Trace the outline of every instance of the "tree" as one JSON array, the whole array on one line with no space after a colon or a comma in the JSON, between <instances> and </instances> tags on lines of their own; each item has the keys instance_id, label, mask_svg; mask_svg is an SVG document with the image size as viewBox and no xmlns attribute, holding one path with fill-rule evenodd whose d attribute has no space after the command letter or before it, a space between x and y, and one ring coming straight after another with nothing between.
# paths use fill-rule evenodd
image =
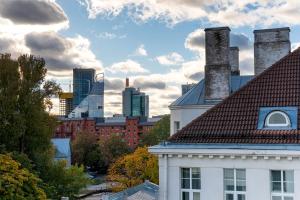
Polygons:
<instances>
[{"instance_id":1,"label":"tree","mask_svg":"<svg viewBox=\"0 0 300 200\"><path fill-rule=\"evenodd\" d=\"M98 136L95 135L91 133L85 133L84 132L77 134L77 135L75 139L72 143L72 157L73 163L80 164L78 165L83 165L86 167L90 167L92 171L100 171L105 167L104 164L103 156L101 154L100 147L97 140L98 140Z\"/></svg>"},{"instance_id":2,"label":"tree","mask_svg":"<svg viewBox=\"0 0 300 200\"><path fill-rule=\"evenodd\" d=\"M17 61L11 59L9 55L1 55L0 60L0 143L9 151L17 151L28 154L29 158L34 160L34 154L45 151L51 147L50 140L56 125L56 120L47 113L46 110L51 108L50 98L60 91L60 87L55 83L51 81L45 81L46 71L44 59L25 55L19 57Z\"/></svg>"},{"instance_id":3,"label":"tree","mask_svg":"<svg viewBox=\"0 0 300 200\"><path fill-rule=\"evenodd\" d=\"M157 157L149 153L146 147L138 147L134 153L126 155L120 158L114 163L110 167L108 171L108 180L119 183L115 190L120 191L130 187L132 187L142 183L146 180L153 182L158 184L158 161Z\"/></svg>"},{"instance_id":4,"label":"tree","mask_svg":"<svg viewBox=\"0 0 300 200\"><path fill-rule=\"evenodd\" d=\"M149 132L142 135L141 137L139 146L152 146L157 144L165 140L167 140L170 135L170 115L166 115L154 125L154 126Z\"/></svg>"},{"instance_id":5,"label":"tree","mask_svg":"<svg viewBox=\"0 0 300 200\"><path fill-rule=\"evenodd\" d=\"M82 167L74 166L67 169L64 162L53 162L54 150L51 144L51 138L58 121L46 111L52 109L51 97L59 93L61 89L55 82L45 80L46 72L45 61L41 58L25 55L21 56L16 60L12 60L10 55L0 55L0 152L15 152L11 154L15 159L21 162L23 169L19 165L13 162L12 167L6 160L10 158L5 157L3 162L8 165L12 172L8 171L14 175L16 179L9 175L7 180L2 178L0 172L0 191L4 183L6 185L8 180L12 186L11 191L17 195L19 191L24 187L26 194L26 199L44 199L42 193L35 187L38 183L45 191L49 198L58 199L62 196L67 196L74 197L79 191L79 189L86 186L88 179L85 175ZM41 184L39 180L33 173L39 175L43 182ZM20 189L15 190L13 184L18 184ZM17 196L6 199L23 199ZM0 163L0 168L7 166ZM26 184L19 184L19 180Z\"/></svg>"},{"instance_id":6,"label":"tree","mask_svg":"<svg viewBox=\"0 0 300 200\"><path fill-rule=\"evenodd\" d=\"M127 144L123 139L122 137L115 135L113 135L106 139L101 139L101 137L99 143L100 147L100 151L103 158L104 163L106 170L105 168L105 172L109 165L119 158L121 156L130 153L131 151L130 147Z\"/></svg>"},{"instance_id":7,"label":"tree","mask_svg":"<svg viewBox=\"0 0 300 200\"><path fill-rule=\"evenodd\" d=\"M8 155L0 154L0 193L1 199L6 200L13 199L24 200L28 199L33 200L41 200L46 199L46 194L39 185L41 181L37 176L31 173L26 169L21 167L21 164L14 160Z\"/></svg>"}]
</instances>

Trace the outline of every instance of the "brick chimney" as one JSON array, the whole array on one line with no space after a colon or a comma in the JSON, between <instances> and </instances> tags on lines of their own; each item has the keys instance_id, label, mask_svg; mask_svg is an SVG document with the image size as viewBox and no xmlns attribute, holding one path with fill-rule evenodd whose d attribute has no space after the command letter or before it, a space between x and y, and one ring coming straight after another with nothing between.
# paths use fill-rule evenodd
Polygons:
<instances>
[{"instance_id":1,"label":"brick chimney","mask_svg":"<svg viewBox=\"0 0 300 200\"><path fill-rule=\"evenodd\" d=\"M239 48L237 47L230 47L229 56L229 61L231 69L231 75L240 75L239 64Z\"/></svg>"},{"instance_id":2,"label":"brick chimney","mask_svg":"<svg viewBox=\"0 0 300 200\"><path fill-rule=\"evenodd\" d=\"M227 27L219 27L215 28L209 28L205 29L205 45L206 55L205 78L205 100L208 101L222 100L229 95L230 87L230 80L231 70L229 60L229 55L230 33L230 29Z\"/></svg>"},{"instance_id":3,"label":"brick chimney","mask_svg":"<svg viewBox=\"0 0 300 200\"><path fill-rule=\"evenodd\" d=\"M289 33L290 33L290 29L287 27L283 28L267 29L258 30L254 30L254 39L255 40L254 47L254 61L255 75L258 75L277 61L288 54L291 50L291 45Z\"/></svg>"}]
</instances>

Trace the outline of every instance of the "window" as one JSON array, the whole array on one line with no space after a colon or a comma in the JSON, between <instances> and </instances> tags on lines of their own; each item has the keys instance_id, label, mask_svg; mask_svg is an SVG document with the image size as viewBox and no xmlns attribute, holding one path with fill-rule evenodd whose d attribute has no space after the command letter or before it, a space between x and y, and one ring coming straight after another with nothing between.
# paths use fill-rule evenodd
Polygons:
<instances>
[{"instance_id":1,"label":"window","mask_svg":"<svg viewBox=\"0 0 300 200\"><path fill-rule=\"evenodd\" d=\"M272 170L271 173L271 192L272 200L294 200L294 172L291 170Z\"/></svg>"},{"instance_id":2,"label":"window","mask_svg":"<svg viewBox=\"0 0 300 200\"><path fill-rule=\"evenodd\" d=\"M174 121L174 131L175 133L180 130L180 122L178 121Z\"/></svg>"},{"instance_id":3,"label":"window","mask_svg":"<svg viewBox=\"0 0 300 200\"><path fill-rule=\"evenodd\" d=\"M246 170L244 169L224 169L224 190L225 200L246 200Z\"/></svg>"},{"instance_id":4,"label":"window","mask_svg":"<svg viewBox=\"0 0 300 200\"><path fill-rule=\"evenodd\" d=\"M200 200L201 178L200 176L200 168L181 168L181 200Z\"/></svg>"},{"instance_id":5,"label":"window","mask_svg":"<svg viewBox=\"0 0 300 200\"><path fill-rule=\"evenodd\" d=\"M289 127L291 125L290 120L287 114L281 111L274 111L270 113L269 113L266 118L265 122L265 126L268 127Z\"/></svg>"}]
</instances>

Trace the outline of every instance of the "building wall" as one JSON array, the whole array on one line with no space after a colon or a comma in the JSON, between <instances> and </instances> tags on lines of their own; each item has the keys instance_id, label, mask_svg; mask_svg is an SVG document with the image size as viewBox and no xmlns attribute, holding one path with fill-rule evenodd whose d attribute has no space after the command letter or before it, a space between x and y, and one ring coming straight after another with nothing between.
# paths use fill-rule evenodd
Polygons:
<instances>
[{"instance_id":1,"label":"building wall","mask_svg":"<svg viewBox=\"0 0 300 200\"><path fill-rule=\"evenodd\" d=\"M209 157L200 158L196 155L191 158L187 156L180 158L176 156L165 155L160 157L159 160L160 196L159 200L180 200L180 167L200 167L201 171L201 199L206 200L224 200L223 177L223 168L237 168L246 169L246 200L271 200L271 192L270 170L294 170L294 200L300 199L300 190L297 189L300 187L300 162L299 158L291 160L284 158L277 160L274 158L265 159L262 157L258 157L257 159L253 159L250 157L246 159L225 157L226 158L207 158Z\"/></svg>"},{"instance_id":2,"label":"building wall","mask_svg":"<svg viewBox=\"0 0 300 200\"><path fill-rule=\"evenodd\" d=\"M175 130L174 125L175 121L179 121L180 123L180 129L182 128L192 121L192 120L201 115L213 106L214 105L199 105L197 106L189 106L191 107L186 106L184 107L170 108L171 113L170 120L170 129L171 135L175 134Z\"/></svg>"},{"instance_id":3,"label":"building wall","mask_svg":"<svg viewBox=\"0 0 300 200\"><path fill-rule=\"evenodd\" d=\"M55 137L62 138L71 137L71 139L75 139L77 134L81 132L85 132L93 134L97 134L101 138L106 139L113 135L118 135L122 137L131 148L135 148L139 144L140 136L149 132L155 123L148 123L144 125L140 124L138 118L128 118L125 123L119 123L111 124L107 123L107 124L103 123L97 127L95 120L91 119L71 120L62 121L56 129L55 133Z\"/></svg>"}]
</instances>

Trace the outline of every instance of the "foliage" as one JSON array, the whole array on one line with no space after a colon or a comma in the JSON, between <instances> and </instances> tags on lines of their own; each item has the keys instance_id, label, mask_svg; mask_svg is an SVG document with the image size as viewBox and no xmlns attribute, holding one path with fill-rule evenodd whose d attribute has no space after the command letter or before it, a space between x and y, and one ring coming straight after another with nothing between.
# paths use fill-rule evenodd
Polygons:
<instances>
[{"instance_id":1,"label":"foliage","mask_svg":"<svg viewBox=\"0 0 300 200\"><path fill-rule=\"evenodd\" d=\"M37 58L33 56L24 55L19 57L17 61L12 60L9 55L1 55L0 60L0 140L0 144L3 144L8 151L18 151L27 154L31 160L36 152L42 152L50 148L50 141L55 125L56 120L45 111L46 108L51 108L50 100L51 96L57 94L60 90L59 86L55 83L51 81L45 81L46 70L45 65L45 61L41 58Z\"/></svg>"},{"instance_id":2,"label":"foliage","mask_svg":"<svg viewBox=\"0 0 300 200\"><path fill-rule=\"evenodd\" d=\"M42 187L47 194L49 198L58 199L62 196L68 196L73 197L78 193L80 188L85 187L88 182L82 167L74 166L66 169L64 162L53 162L54 152L50 140L58 121L46 111L52 109L51 97L57 94L61 91L60 87L54 82L45 80L46 72L45 61L41 58L25 55L20 56L17 60L12 60L9 54L0 56L0 152L13 152L10 155L21 163L15 162L12 163L7 156L4 160L5 165L0 162L0 169L5 170L6 175L0 172L0 192L4 185L8 190L5 189L5 195L14 193L20 196L9 196L5 199L25 199L21 197L25 194L27 199L46 199L44 192L38 186ZM33 174L37 174L43 180L42 184L38 178Z\"/></svg>"},{"instance_id":3,"label":"foliage","mask_svg":"<svg viewBox=\"0 0 300 200\"><path fill-rule=\"evenodd\" d=\"M73 162L78 164L87 167L91 168L92 171L98 171L103 168L104 168L104 161L102 156L101 155L100 147L97 140L98 136L95 135L90 133L83 133L85 132L77 134L77 135L75 139L72 143L72 157Z\"/></svg>"},{"instance_id":4,"label":"foliage","mask_svg":"<svg viewBox=\"0 0 300 200\"><path fill-rule=\"evenodd\" d=\"M154 125L154 127L147 133L142 135L140 140L140 146L152 146L157 144L167 139L170 135L170 115L166 115Z\"/></svg>"},{"instance_id":5,"label":"foliage","mask_svg":"<svg viewBox=\"0 0 300 200\"><path fill-rule=\"evenodd\" d=\"M106 170L111 163L112 163L120 157L131 152L131 149L123 139L121 136L115 135L113 135L108 138L107 138L100 139L99 143L100 147L100 151L103 158L105 169Z\"/></svg>"},{"instance_id":6,"label":"foliage","mask_svg":"<svg viewBox=\"0 0 300 200\"><path fill-rule=\"evenodd\" d=\"M38 199L36 200L41 200L46 199L45 193L40 187L41 180L37 178L38 177L31 173L25 168L22 168L20 163L14 160L8 155L0 154L0 193L1 199L6 200L14 199L19 200L27 200L25 199L33 200Z\"/></svg>"},{"instance_id":7,"label":"foliage","mask_svg":"<svg viewBox=\"0 0 300 200\"><path fill-rule=\"evenodd\" d=\"M85 173L84 170L83 166L72 166L68 168L66 168L66 162L64 161L56 161L58 162L53 162L51 166L49 167L48 172L45 176L44 179L47 183L44 187L46 192L47 192L48 197L52 198L53 199L59 199L63 196L67 196L71 199L75 199L75 196L79 193L80 189L81 189L87 186L90 182Z\"/></svg>"},{"instance_id":8,"label":"foliage","mask_svg":"<svg viewBox=\"0 0 300 200\"><path fill-rule=\"evenodd\" d=\"M139 147L131 154L126 155L118 159L115 163L111 165L108 171L108 180L119 183L115 190L116 191L120 191L125 189L142 183L146 180L153 182L158 184L158 158L153 155L149 153L146 147Z\"/></svg>"}]
</instances>

